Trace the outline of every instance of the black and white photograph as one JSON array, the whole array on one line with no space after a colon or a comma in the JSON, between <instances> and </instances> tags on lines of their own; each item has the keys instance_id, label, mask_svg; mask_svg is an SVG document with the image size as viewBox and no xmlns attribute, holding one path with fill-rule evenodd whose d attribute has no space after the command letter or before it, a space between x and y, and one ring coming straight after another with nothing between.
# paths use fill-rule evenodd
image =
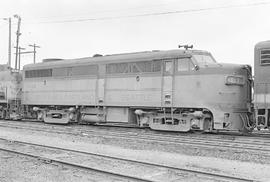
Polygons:
<instances>
[{"instance_id":1,"label":"black and white photograph","mask_svg":"<svg viewBox=\"0 0 270 182\"><path fill-rule=\"evenodd\" d=\"M0 0L0 182L254 182L270 182L270 0L68 0Z\"/></svg>"}]
</instances>

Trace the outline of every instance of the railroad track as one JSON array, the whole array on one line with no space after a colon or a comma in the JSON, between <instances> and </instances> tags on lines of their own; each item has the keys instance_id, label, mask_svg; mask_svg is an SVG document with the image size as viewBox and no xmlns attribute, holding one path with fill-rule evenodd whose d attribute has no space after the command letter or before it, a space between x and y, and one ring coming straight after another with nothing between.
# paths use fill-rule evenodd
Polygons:
<instances>
[{"instance_id":1,"label":"railroad track","mask_svg":"<svg viewBox=\"0 0 270 182\"><path fill-rule=\"evenodd\" d=\"M127 133L127 130L132 132L136 135L149 133L150 135L163 136L173 137L177 136L193 138L195 137L200 138L207 138L231 140L240 139L244 139L245 141L250 139L254 141L255 140L262 141L260 140L269 141L270 135L270 130L269 132L265 131L263 132L245 133L239 134L241 133L230 133L226 132L210 133L189 133L162 131L158 131L152 130L148 128L132 127L122 127L107 125L76 125L78 124L72 125L66 125L48 124L48 125L55 127L66 128L71 129L69 130L74 130L74 127L79 127L80 130L89 131L95 131L96 133L96 129L108 132L112 132L112 130L116 130L117 133ZM47 125L47 124L42 122L23 120L25 121L16 121L0 120L0 123L4 124L9 123L28 123L36 125L43 125L43 126Z\"/></svg>"},{"instance_id":2,"label":"railroad track","mask_svg":"<svg viewBox=\"0 0 270 182\"><path fill-rule=\"evenodd\" d=\"M152 130L148 128L132 127L122 127L107 125L65 125L49 124L47 125L55 127L63 128L63 127L74 131L74 127L79 127L80 131L90 132L91 131L97 132L96 128L97 129L103 131L110 132L111 134L112 130L116 130L117 133L127 133L127 130L133 132L130 134L132 134L136 135L149 133L149 135L161 136L176 137L180 136L181 137L196 138L207 139L211 138L212 139L233 140L237 139L238 140L243 139L243 141L251 140L254 141L254 140L261 141L267 141L269 142L270 135L270 131L249 133L230 133L226 132L210 133L189 133L162 131L158 131ZM8 123L28 123L36 125L40 125L44 126L48 124L42 122L23 120L25 121L16 121L0 120L0 123L4 124Z\"/></svg>"},{"instance_id":3,"label":"railroad track","mask_svg":"<svg viewBox=\"0 0 270 182\"><path fill-rule=\"evenodd\" d=\"M122 158L94 153L75 150L70 149L32 143L19 141L10 141L0 137L0 150L30 157L45 161L47 163L58 163L86 170L102 173L130 181L143 181L147 182L168 181L186 181L190 180L201 181L216 181L223 182L240 181L238 182L247 181L253 181L252 179L242 178L214 172L208 172L176 167L144 161L139 161L131 159Z\"/></svg>"},{"instance_id":4,"label":"railroad track","mask_svg":"<svg viewBox=\"0 0 270 182\"><path fill-rule=\"evenodd\" d=\"M270 143L269 139L264 137L266 134L258 136L249 135L247 136L239 136L224 134L206 134L186 133L172 132L156 131L148 129L128 128L123 129L121 128L117 128L105 126L97 126L93 125L89 126L81 125L71 125L73 126L65 125L56 125L50 124L48 125L41 122L30 122L12 121L8 121L4 120L6 121L0 121L0 125L3 126L7 126L7 124L11 124L15 126L22 127L23 127L27 124L29 124L37 126L56 128L62 129L65 128L65 132L67 130L72 131L89 132L101 133L103 132L117 134L127 134L127 133L132 136L140 135L149 136L165 137L170 138L174 137L175 138L179 137L183 138L194 139L199 139L203 140L208 139L219 141L219 140L234 141L248 142L249 141L253 143L256 142L261 142Z\"/></svg>"},{"instance_id":5,"label":"railroad track","mask_svg":"<svg viewBox=\"0 0 270 182\"><path fill-rule=\"evenodd\" d=\"M243 137L239 139L234 139L234 140L223 138L212 138L214 137L207 138L203 138L188 136L165 136L158 134L151 134L127 132L118 132L110 131L84 130L79 130L76 128L69 127L70 132L60 126L59 128L55 126L49 125L49 128L44 128L45 125L38 125L43 127L26 126L23 124L13 124L1 123L0 127L7 127L30 130L62 134L74 135L86 137L98 137L115 138L135 140L138 141L138 140L146 142L154 142L163 144L186 145L196 146L217 149L221 149L243 151L247 151L260 152L260 154L264 154L265 156L269 156L270 152L270 141L267 139L262 140L261 138L244 139Z\"/></svg>"}]
</instances>

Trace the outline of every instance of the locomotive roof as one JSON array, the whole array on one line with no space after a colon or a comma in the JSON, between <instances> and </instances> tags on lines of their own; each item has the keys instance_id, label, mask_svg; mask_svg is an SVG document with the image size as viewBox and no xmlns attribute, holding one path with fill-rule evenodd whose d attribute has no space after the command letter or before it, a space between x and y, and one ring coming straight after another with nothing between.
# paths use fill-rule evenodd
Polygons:
<instances>
[{"instance_id":1,"label":"locomotive roof","mask_svg":"<svg viewBox=\"0 0 270 182\"><path fill-rule=\"evenodd\" d=\"M33 64L29 64L24 66L23 69L37 69L53 67L62 67L63 65L67 66L76 65L83 65L91 63L104 63L125 62L129 62L150 60L161 59L166 59L180 57L190 56L193 54L210 54L209 52L198 50L184 50L176 49L178 50L157 51L153 51L137 52L133 53L115 54L102 56L94 57L89 57L73 59L65 59L61 60L59 59L56 61L51 61Z\"/></svg>"},{"instance_id":2,"label":"locomotive roof","mask_svg":"<svg viewBox=\"0 0 270 182\"><path fill-rule=\"evenodd\" d=\"M259 49L262 48L269 48L270 46L270 40L266 41L264 41L258 42L255 46L255 48Z\"/></svg>"}]
</instances>

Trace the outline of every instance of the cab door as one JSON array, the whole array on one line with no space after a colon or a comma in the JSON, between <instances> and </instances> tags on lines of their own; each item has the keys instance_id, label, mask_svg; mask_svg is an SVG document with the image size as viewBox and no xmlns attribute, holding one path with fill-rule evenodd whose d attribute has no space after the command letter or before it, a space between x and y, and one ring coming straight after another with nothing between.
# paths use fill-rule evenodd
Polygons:
<instances>
[{"instance_id":1,"label":"cab door","mask_svg":"<svg viewBox=\"0 0 270 182\"><path fill-rule=\"evenodd\" d=\"M162 107L173 107L173 93L174 71L174 60L164 60L163 63L163 69L162 86L162 104L161 102Z\"/></svg>"},{"instance_id":2,"label":"cab door","mask_svg":"<svg viewBox=\"0 0 270 182\"><path fill-rule=\"evenodd\" d=\"M103 105L104 103L105 89L105 80L104 78L100 78L99 80L98 78L98 105Z\"/></svg>"},{"instance_id":3,"label":"cab door","mask_svg":"<svg viewBox=\"0 0 270 182\"><path fill-rule=\"evenodd\" d=\"M105 88L106 80L105 73L106 69L105 65L99 65L99 76L97 78L97 83L96 94L97 98L96 96L96 101L97 105L101 106L105 104Z\"/></svg>"}]
</instances>

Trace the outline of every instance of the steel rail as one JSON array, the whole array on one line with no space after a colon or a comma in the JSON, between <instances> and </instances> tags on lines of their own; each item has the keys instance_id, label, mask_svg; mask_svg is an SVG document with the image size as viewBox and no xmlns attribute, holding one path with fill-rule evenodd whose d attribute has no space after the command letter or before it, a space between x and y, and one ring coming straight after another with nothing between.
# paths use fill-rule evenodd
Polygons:
<instances>
[{"instance_id":1,"label":"steel rail","mask_svg":"<svg viewBox=\"0 0 270 182\"><path fill-rule=\"evenodd\" d=\"M185 140L177 140L182 138L178 138L166 140L159 137L160 138L153 138L153 136L152 135L150 139L148 135L147 137L137 136L132 137L125 135L121 135L117 133L112 134L108 135L108 132L104 132L101 134L92 133L90 134L86 133L87 136L115 137L123 139L129 139L134 140L134 139L138 140L154 142L163 143L169 144L168 143L180 145L182 144L187 145L204 147L213 148L220 147L218 148L234 149L243 151L244 150L265 152L265 155L269 155L270 149L261 148L266 146L260 144L261 147L258 148L258 144L257 146L253 144L252 143L253 147L241 146L235 146L234 143L238 143L237 142L233 141L228 141L230 142L224 141L219 141L218 140L219 144L213 143L217 141L213 141L207 140L194 141L193 139ZM45 129L24 127L25 128L20 128L16 126L4 126L0 125L0 127L11 127L19 129L24 129L36 131L40 131L52 133L75 135L86 136L82 133L76 133L63 131L57 130L59 131L54 131ZM238 142L239 143L237 144L243 144L242 142Z\"/></svg>"},{"instance_id":2,"label":"steel rail","mask_svg":"<svg viewBox=\"0 0 270 182\"><path fill-rule=\"evenodd\" d=\"M241 178L233 176L223 175L225 174L212 173L201 171L189 169L170 166L162 164L146 162L147 161L141 161L125 158L116 157L97 153L81 151L71 149L52 146L20 141L14 140L10 140L3 138L0 137L0 140L10 142L21 144L46 148L57 150L65 151L82 154L95 156L103 158L111 159L121 161L134 163L142 165L148 165L150 166L163 168L176 171L188 172L189 173L202 175L211 177L215 177L220 179L231 180L242 182L248 182L255 181L251 179ZM45 158L41 157L42 158L40 159L45 159L54 162L56 162L77 167L84 169L88 169L93 170L99 172L104 172L102 170L81 165L74 164L60 160ZM138 177L132 176L128 176L112 172L109 172L105 171L105 173L106 173L123 177L131 178L131 179L143 181L153 181L151 180L145 179ZM26 156L27 155L32 156L39 159L40 157L40 156L33 155L31 154L25 153ZM11 150L8 151L24 155L23 153L17 151ZM0 150L5 150L7 149L0 148Z\"/></svg>"},{"instance_id":3,"label":"steel rail","mask_svg":"<svg viewBox=\"0 0 270 182\"><path fill-rule=\"evenodd\" d=\"M179 144L194 145L208 147L232 148L236 149L241 150L245 149L246 150L258 151L265 152L267 155L269 151L270 153L270 149L265 148L265 144L249 143L247 144L249 145L253 145L252 147L244 146L242 146L248 143L233 141L223 141L223 139L219 140L209 140L200 139L196 138L196 139L189 138L185 140L178 140L183 138L168 138L169 140L163 138L157 137L151 135L147 136L137 136L139 135L133 136L127 136L127 132L125 135L117 133L112 134L108 135L108 132L104 133L104 132L98 134L96 133L86 133L84 134L80 132L80 133L69 132L61 130L55 131L39 128L41 127L35 128L36 127L31 128L27 127L21 125L20 128L16 126L10 126L4 125L4 126L0 124L0 127L9 127L14 128L31 130L38 131L48 132L53 133L51 132L62 134L67 134L85 136L85 135L92 136L110 137L111 136L123 139L133 139L140 140L163 143L166 142L166 143ZM240 146L236 146L233 144L243 144ZM213 142L219 142L218 144ZM200 140L198 141L194 141L196 140Z\"/></svg>"},{"instance_id":4,"label":"steel rail","mask_svg":"<svg viewBox=\"0 0 270 182\"><path fill-rule=\"evenodd\" d=\"M168 137L184 137L201 139L201 140L205 138L209 139L210 138L213 140L219 140L219 139L231 141L236 139L239 140L250 141L249 139L258 139L258 141L270 142L268 138L270 138L270 132L267 134L262 134L258 136L255 132L254 135L250 134L240 135L226 133L222 132L218 133L205 133L201 134L191 133L183 133L175 132L159 131L151 130L152 133L148 134L149 135L153 136L153 135L157 136ZM126 129L124 130L119 130L123 128L123 127L110 126L104 125L90 125L93 127L98 127L99 130L103 130L106 131L106 132L112 128L118 128L117 133L127 133ZM25 123L35 123L35 125L43 125L45 124L41 122L27 121L22 121ZM129 130L133 129L139 130L141 130L144 128L131 127L128 127ZM85 132L89 132L93 131L97 132L97 131L93 129L88 129L91 127L87 127L87 131L86 129ZM62 125L61 126L69 129L73 129L73 126ZM7 121L10 125L11 122L22 123L21 121ZM5 124L6 124L6 121L2 122L0 119L0 123ZM82 126L86 126L84 125L74 125L77 127ZM232 139L224 138L225 137L232 137ZM49 126L57 127L57 125L51 125ZM139 134L137 133L133 132L135 133L133 134ZM153 133L155 132L160 132L158 133ZM148 135L146 134L144 133L144 135ZM143 131L147 131L145 130L143 130ZM110 132L112 132L112 131L108 131ZM98 131L101 132L103 131Z\"/></svg>"},{"instance_id":5,"label":"steel rail","mask_svg":"<svg viewBox=\"0 0 270 182\"><path fill-rule=\"evenodd\" d=\"M89 127L87 130L79 128L80 132L89 132L102 133L106 132L106 135L108 132L113 133L118 135L123 134L127 134L125 133L129 132L129 135L133 135L137 136L138 135L142 136L158 137L167 138L171 139L172 137L175 139L189 139L187 140L193 139L198 140L205 141L205 139L220 142L218 141L227 142L231 142L245 144L260 145L264 145L267 143L269 143L270 145L270 141L268 139L258 138L253 138L253 140L250 140L250 138L240 137L242 138L232 138L234 139L227 138L223 138L223 137L219 135L215 135L215 139L214 136L210 136L208 135L203 137L203 135L195 135L195 137L193 133L191 137L190 135L192 134L182 135L178 135L170 134L170 135L162 133L161 134L151 133L150 134L144 133L139 133L127 131L112 131L104 130L106 131L89 130ZM73 127L66 128L68 127L64 125L65 129L71 129L77 131L78 131L78 128L74 129ZM8 125L5 123L1 124L0 125L4 127ZM41 126L41 124L34 124L37 126ZM55 129L56 126L54 125L51 126ZM25 124L21 124L23 125L19 125L24 127ZM226 135L225 135L225 137L231 137ZM13 126L15 125L10 123L8 124L11 124ZM64 127L60 127L63 132L62 128Z\"/></svg>"},{"instance_id":6,"label":"steel rail","mask_svg":"<svg viewBox=\"0 0 270 182\"><path fill-rule=\"evenodd\" d=\"M42 160L48 163L49 161L50 163L52 162L64 165L81 169L85 170L89 170L95 172L100 173L117 177L120 177L125 179L138 181L147 182L153 182L155 181L144 179L139 177L126 175L121 174L112 172L110 171L106 171L91 167L82 165L79 165L74 163L66 162L63 160L47 158L41 157L37 155L30 154L28 153L20 152L13 150L2 148L0 148L1 151L9 152L12 153L29 157L34 158L40 160Z\"/></svg>"}]
</instances>

